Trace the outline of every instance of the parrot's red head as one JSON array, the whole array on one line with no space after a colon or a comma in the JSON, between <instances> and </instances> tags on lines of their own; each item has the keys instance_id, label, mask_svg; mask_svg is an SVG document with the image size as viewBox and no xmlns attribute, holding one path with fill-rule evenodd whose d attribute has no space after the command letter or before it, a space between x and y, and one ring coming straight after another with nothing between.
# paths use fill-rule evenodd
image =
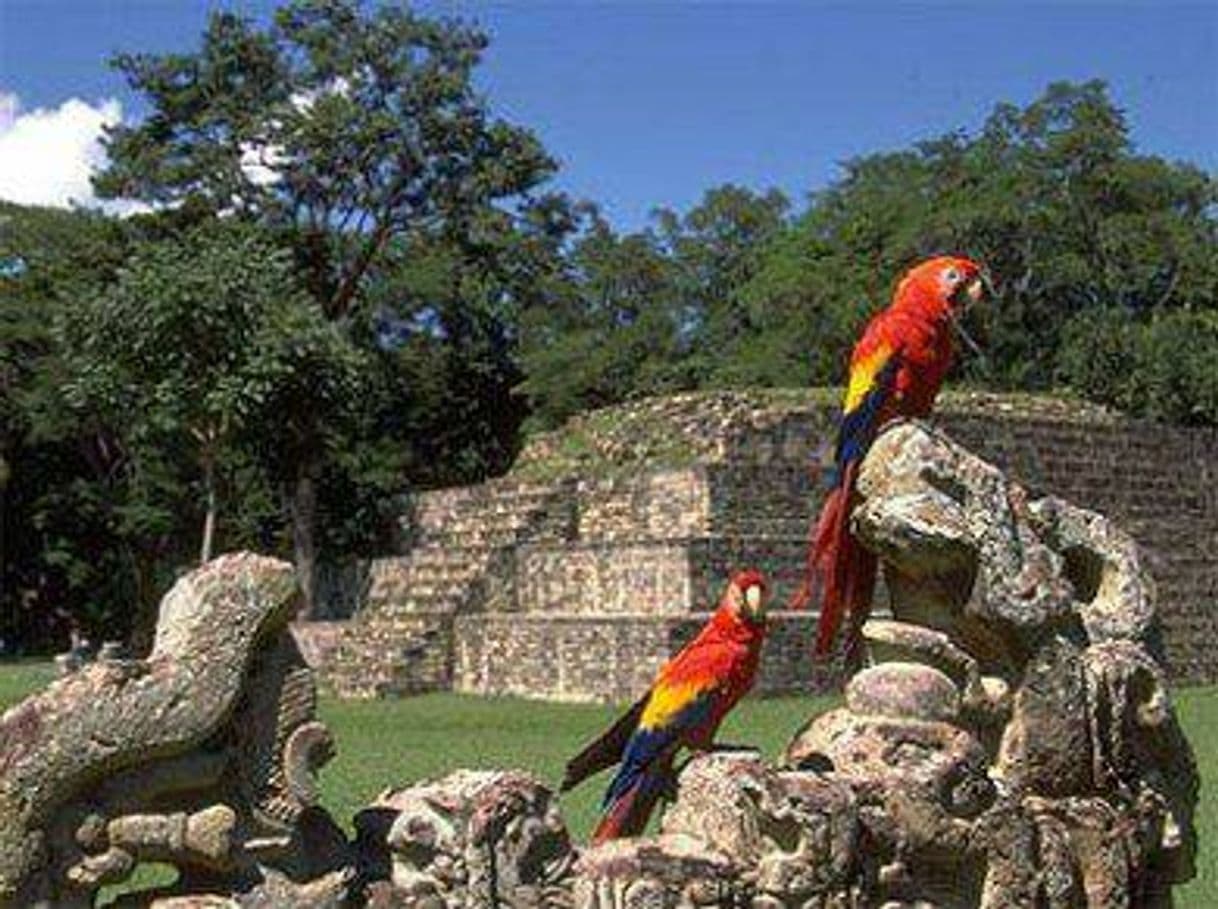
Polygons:
<instances>
[{"instance_id":1,"label":"parrot's red head","mask_svg":"<svg viewBox=\"0 0 1218 909\"><path fill-rule=\"evenodd\" d=\"M738 571L732 577L726 597L730 608L741 618L752 623L757 624L764 621L768 587L763 574L758 570L750 568Z\"/></svg>"},{"instance_id":2,"label":"parrot's red head","mask_svg":"<svg viewBox=\"0 0 1218 909\"><path fill-rule=\"evenodd\" d=\"M957 314L980 300L984 294L987 284L983 268L977 263L965 257L953 256L938 256L919 263L907 271L898 284L893 299L894 307L917 309L932 318Z\"/></svg>"}]
</instances>

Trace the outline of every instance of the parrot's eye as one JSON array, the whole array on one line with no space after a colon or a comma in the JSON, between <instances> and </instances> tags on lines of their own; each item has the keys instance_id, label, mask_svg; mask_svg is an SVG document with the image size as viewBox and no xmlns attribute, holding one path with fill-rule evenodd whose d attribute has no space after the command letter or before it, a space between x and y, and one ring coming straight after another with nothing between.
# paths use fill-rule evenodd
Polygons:
<instances>
[{"instance_id":1,"label":"parrot's eye","mask_svg":"<svg viewBox=\"0 0 1218 909\"><path fill-rule=\"evenodd\" d=\"M745 593L745 599L751 609L755 610L761 605L762 597L762 589L758 586L749 586Z\"/></svg>"},{"instance_id":2,"label":"parrot's eye","mask_svg":"<svg viewBox=\"0 0 1218 909\"><path fill-rule=\"evenodd\" d=\"M959 283L961 279L961 274L955 267L949 267L944 271L943 276L944 281L953 287Z\"/></svg>"}]
</instances>

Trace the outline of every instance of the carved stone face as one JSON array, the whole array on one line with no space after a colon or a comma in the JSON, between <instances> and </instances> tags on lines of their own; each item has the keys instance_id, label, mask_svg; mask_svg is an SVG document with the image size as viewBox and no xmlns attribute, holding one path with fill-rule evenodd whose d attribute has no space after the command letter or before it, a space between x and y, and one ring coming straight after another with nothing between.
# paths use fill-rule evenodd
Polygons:
<instances>
[{"instance_id":1,"label":"carved stone face","mask_svg":"<svg viewBox=\"0 0 1218 909\"><path fill-rule=\"evenodd\" d=\"M678 799L663 816L663 832L697 838L745 865L757 863L756 889L780 901L779 905L800 905L814 894L833 893L847 886L859 833L858 809L850 790L816 773L780 773L753 752L711 754L693 759L681 774Z\"/></svg>"},{"instance_id":2,"label":"carved stone face","mask_svg":"<svg viewBox=\"0 0 1218 909\"><path fill-rule=\"evenodd\" d=\"M599 844L583 853L576 868L572 891L574 906L600 909L691 909L743 905L743 896L738 889L739 868L734 859L692 836L666 833L655 837L624 838Z\"/></svg>"},{"instance_id":3,"label":"carved stone face","mask_svg":"<svg viewBox=\"0 0 1218 909\"><path fill-rule=\"evenodd\" d=\"M478 771L462 770L441 779L382 796L378 810L396 815L382 841L391 856L391 875L395 888L414 898L463 892L527 906L531 897L565 877L573 856L570 839L552 793L538 781L521 772Z\"/></svg>"},{"instance_id":4,"label":"carved stone face","mask_svg":"<svg viewBox=\"0 0 1218 909\"><path fill-rule=\"evenodd\" d=\"M456 885L465 847L452 808L422 794L406 795L394 801L400 812L386 839L392 855L392 881L404 894L417 897L435 893Z\"/></svg>"},{"instance_id":5,"label":"carved stone face","mask_svg":"<svg viewBox=\"0 0 1218 909\"><path fill-rule=\"evenodd\" d=\"M555 880L565 873L571 854L570 838L556 803L547 796L542 801L535 800L529 811L512 810L496 843L497 869L501 889L544 884Z\"/></svg>"}]
</instances>

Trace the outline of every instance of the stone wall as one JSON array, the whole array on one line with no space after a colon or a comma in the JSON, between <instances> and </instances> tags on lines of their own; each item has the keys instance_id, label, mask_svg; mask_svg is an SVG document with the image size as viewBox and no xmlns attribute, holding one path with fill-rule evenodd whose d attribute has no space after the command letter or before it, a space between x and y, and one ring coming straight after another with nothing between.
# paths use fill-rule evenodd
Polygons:
<instances>
[{"instance_id":1,"label":"stone wall","mask_svg":"<svg viewBox=\"0 0 1218 909\"><path fill-rule=\"evenodd\" d=\"M457 617L452 627L453 684L460 690L574 698L623 698L640 689L662 657L672 651L693 614L712 608L731 570L749 564L766 571L774 586L774 606L781 609L801 577L807 529L820 504L821 454L832 435L836 411L830 395L786 393L683 395L599 412L577 421L578 446L549 435L525 450L515 472L480 486L421 494L403 512L400 554L373 562L365 608L350 630L355 638L378 626L372 617L443 611ZM948 394L941 403L937 425L980 456L997 464L1036 495L1051 493L1106 514L1139 540L1158 586L1167 664L1176 682L1218 681L1218 584L1218 433L1130 422L1091 407L1042 398ZM769 691L823 685L828 675L808 659L810 631L802 647L791 644L801 625L795 621L775 634L784 640L767 666L776 679ZM598 666L563 656L581 651L619 654Z\"/></svg>"},{"instance_id":2,"label":"stone wall","mask_svg":"<svg viewBox=\"0 0 1218 909\"><path fill-rule=\"evenodd\" d=\"M492 614L459 617L454 626L454 690L481 695L509 695L562 700L618 703L631 701L647 688L662 663L695 635L709 615L703 612L680 615L629 614L602 615L558 613ZM764 695L788 694L827 688L837 675L829 666L810 667L808 652L816 618L807 612L772 612L755 692Z\"/></svg>"},{"instance_id":3,"label":"stone wall","mask_svg":"<svg viewBox=\"0 0 1218 909\"><path fill-rule=\"evenodd\" d=\"M373 610L347 623L341 635L321 654L303 647L307 655L320 656L320 666L325 668L320 681L324 690L339 697L360 698L399 696L451 689L453 685L453 614L449 612L380 615ZM309 639L310 634L296 629L297 638Z\"/></svg>"}]
</instances>

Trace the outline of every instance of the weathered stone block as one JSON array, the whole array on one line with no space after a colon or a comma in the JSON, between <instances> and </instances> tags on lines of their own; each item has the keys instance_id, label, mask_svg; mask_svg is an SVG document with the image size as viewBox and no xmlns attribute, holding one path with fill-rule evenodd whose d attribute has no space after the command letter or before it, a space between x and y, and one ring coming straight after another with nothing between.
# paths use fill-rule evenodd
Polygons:
<instances>
[{"instance_id":1,"label":"weathered stone block","mask_svg":"<svg viewBox=\"0 0 1218 909\"><path fill-rule=\"evenodd\" d=\"M220 557L181 579L162 601L153 650L147 660L110 660L89 664L22 702L0 718L0 906L84 905L101 885L123 881L141 861L169 862L182 871L181 887L194 898L223 889L242 906L264 904L273 890L277 905L295 905L296 884L309 887L310 905L320 906L323 891L337 901L346 891L346 840L320 808L313 773L333 755L333 742L325 726L316 721L313 680L287 627L296 603L295 573L289 564L248 553ZM211 883L192 894L195 880Z\"/></svg>"}]
</instances>

